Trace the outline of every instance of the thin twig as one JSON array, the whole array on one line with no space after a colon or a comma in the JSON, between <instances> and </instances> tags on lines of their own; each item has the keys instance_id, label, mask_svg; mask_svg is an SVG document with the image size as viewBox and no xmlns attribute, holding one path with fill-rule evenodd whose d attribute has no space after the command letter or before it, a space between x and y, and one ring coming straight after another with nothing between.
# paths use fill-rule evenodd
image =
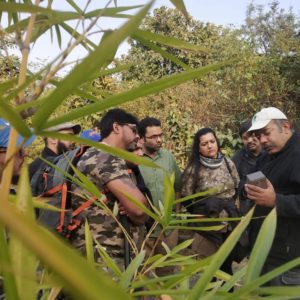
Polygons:
<instances>
[{"instance_id":1,"label":"thin twig","mask_svg":"<svg viewBox=\"0 0 300 300\"><path fill-rule=\"evenodd\" d=\"M2 176L0 192L1 194L1 201L7 201L10 189L10 186L13 174L14 160L14 154L16 150L16 147L18 135L17 131L13 128L11 128L10 133L8 146L5 160L6 158L7 165L3 172ZM22 59L20 69L18 84L19 86L23 84L26 80L26 75L27 71L28 63L29 48L32 35L33 27L35 22L36 14L32 13L29 21L22 51ZM18 105L22 104L22 100L24 97L24 91L21 91L16 98L16 104ZM41 0L36 0L34 5L38 6Z\"/></svg>"}]
</instances>

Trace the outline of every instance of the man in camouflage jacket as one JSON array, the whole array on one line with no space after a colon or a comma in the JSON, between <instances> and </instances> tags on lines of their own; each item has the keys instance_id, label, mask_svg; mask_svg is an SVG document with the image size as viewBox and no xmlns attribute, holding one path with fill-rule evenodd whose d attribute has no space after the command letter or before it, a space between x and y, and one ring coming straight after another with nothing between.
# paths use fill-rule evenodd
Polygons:
<instances>
[{"instance_id":1,"label":"man in camouflage jacket","mask_svg":"<svg viewBox=\"0 0 300 300\"><path fill-rule=\"evenodd\" d=\"M87 208L84 212L86 218L90 226L93 239L97 241L94 249L96 250L99 244L103 247L106 253L122 268L124 267L124 234L119 225L120 221L120 214L126 215L130 222L130 235L134 238L143 239L140 233L143 226L138 226L144 224L148 216L126 197L126 194L130 195L142 204L147 206L147 200L140 190L139 190L130 176L125 160L92 147L83 154L77 165L78 170L88 177L88 178L100 191L105 193L107 200L104 206L98 201ZM125 150L131 148L138 140L137 128L138 122L135 117L121 109L112 109L102 118L99 124L102 138L102 143L108 146ZM84 249L85 242L84 231L84 226L81 226L73 238L73 243L77 248ZM73 204L74 208L78 207L85 199L78 197L74 197ZM117 208L119 208L119 213L114 213ZM98 256L98 251L95 251L95 255Z\"/></svg>"}]
</instances>

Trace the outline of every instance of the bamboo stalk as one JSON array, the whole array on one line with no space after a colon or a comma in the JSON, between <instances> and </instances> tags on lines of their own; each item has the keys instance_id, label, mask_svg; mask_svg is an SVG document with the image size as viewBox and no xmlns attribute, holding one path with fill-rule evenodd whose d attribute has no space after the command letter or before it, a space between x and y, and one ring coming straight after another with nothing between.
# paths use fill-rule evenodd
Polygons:
<instances>
[{"instance_id":1,"label":"bamboo stalk","mask_svg":"<svg viewBox=\"0 0 300 300\"><path fill-rule=\"evenodd\" d=\"M13 128L11 128L8 146L5 161L6 159L6 167L3 171L1 182L0 191L1 196L0 201L7 201L9 193L12 178L13 174L14 158L13 156L16 151L16 147L18 135L17 131ZM30 43L31 39L36 16L36 14L32 13L27 27L26 34L24 41L22 44L22 59L20 67L20 71L18 81L18 86L20 86L25 82L28 64L28 59L30 47ZM16 104L19 105L23 103L19 100L24 98L24 91L21 91L16 98ZM38 6L41 0L36 0L34 5Z\"/></svg>"}]
</instances>

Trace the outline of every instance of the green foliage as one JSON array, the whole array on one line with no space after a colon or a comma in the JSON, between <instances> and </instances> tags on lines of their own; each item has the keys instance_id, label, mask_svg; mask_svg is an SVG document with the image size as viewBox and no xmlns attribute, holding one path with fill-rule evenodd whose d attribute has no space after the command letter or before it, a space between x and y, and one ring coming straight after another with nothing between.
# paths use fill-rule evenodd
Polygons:
<instances>
[{"instance_id":1,"label":"green foliage","mask_svg":"<svg viewBox=\"0 0 300 300\"><path fill-rule=\"evenodd\" d=\"M252 4L248 7L246 23L243 27L243 32L254 51L260 55L263 54L268 61L268 67L272 69L277 73L274 81L274 88L279 87L283 93L280 100L282 105L292 116L297 117L299 110L299 74L300 46L299 32L300 28L299 18L295 15L291 9L287 12L279 8L279 1L273 1L269 6L269 11L264 10L264 7Z\"/></svg>"},{"instance_id":2,"label":"green foliage","mask_svg":"<svg viewBox=\"0 0 300 300\"><path fill-rule=\"evenodd\" d=\"M201 126L214 126L220 130L220 137L226 149L238 143L230 126L250 111L250 107L243 109L231 119L232 108L238 109L236 99L228 100L234 85L224 88L224 83L229 84L231 78L229 74L235 70L240 91L248 85L248 80L255 81L263 70L258 65L267 66L268 62L252 56L248 47L237 39L237 33L208 24L193 21L190 17L185 18L175 10L160 9L155 12L155 18L145 17L152 3L143 7L117 30L103 36L98 46L88 39L88 34L101 16L110 16L124 18L123 12L137 7L125 7L105 8L87 12L80 9L75 1L67 0L74 10L66 12L52 10L50 0L42 8L25 0L19 4L15 1L0 1L1 17L7 16L8 24L6 31L16 33L16 37L27 36L29 40L18 40L22 50L21 65L15 73L1 73L0 91L1 95L0 116L6 118L20 134L28 138L31 134L28 123L39 137L51 137L84 143L79 137L44 131L47 127L67 121L79 121L83 126L90 125L107 109L119 105L130 107L141 116L157 114L164 122L165 131L171 134L166 144L179 154L178 158L182 167L194 132ZM138 253L125 272L121 272L103 248L99 247L102 262L111 271L104 275L101 265L94 261L89 225L85 223L86 241L86 259L61 239L37 224L34 219L33 203L26 168L22 170L17 189L17 196L8 196L11 179L10 165L6 165L2 174L0 212L0 270L4 280L7 299L35 299L39 290L43 290L45 297L52 297L62 289L76 299L125 299L145 295L159 296L166 294L176 299L221 298L260 297L266 292L259 286L281 272L298 265L299 259L260 277L257 271L262 268L268 247L272 245L272 233L275 229L276 215L274 210L267 218L250 259L250 263L234 276L218 271L221 265L231 251L251 219L252 211L243 219L214 256L198 261L191 255L182 255L192 240L185 241L172 249L166 248L168 254L152 256L146 259L143 249ZM55 32L59 46L61 42L60 28L65 28L73 38L71 45L58 57L35 73L30 73L27 68L28 50L38 38L48 31ZM219 222L221 219L192 219L188 213L173 214L173 205L188 199L175 200L172 179L165 175L164 182L166 193L165 206L154 212L144 207L130 195L125 195L139 208L154 218L155 226L160 225L164 231L171 229L185 229L189 222ZM64 63L67 56L79 42L90 51L89 55L75 66L73 70L63 78L58 78L57 73ZM136 39L136 61L125 59L123 64L108 67L122 41L130 36ZM90 141L85 143L139 164L158 167L150 162L131 153ZM121 70L127 70L127 75L132 71L131 67L143 61L147 63L129 81L121 84L110 75L118 75ZM276 64L271 70L266 86L258 91L265 95L279 82L279 88L285 91L284 81L271 81L271 75L280 75ZM102 196L93 183L76 169L76 175L89 192L98 198ZM176 274L160 277L151 274L156 267L176 266ZM88 30L83 34L67 25L68 20L77 20ZM174 4L186 15L186 11L182 1L172 0ZM257 100L257 95L253 96L249 92L242 95L240 99ZM295 289L284 289L285 296L295 296ZM12 156L16 149L12 142L8 149L8 156ZM249 61L254 63L251 72L243 72ZM243 286L232 294L228 291L244 281ZM199 278L193 287L189 286L191 276ZM268 291L271 297L283 291ZM222 226L218 225L205 230L219 230ZM201 46L209 51L193 52ZM146 106L129 103L138 100ZM16 132L12 129L11 142L16 136ZM237 65L236 58L238 53L242 54ZM260 257L262 242L265 250ZM18 74L18 85L13 81ZM3 238L8 231L9 240ZM31 109L29 113L23 114L26 109ZM107 275L113 273L114 280ZM146 56L142 59L143 49Z\"/></svg>"},{"instance_id":3,"label":"green foliage","mask_svg":"<svg viewBox=\"0 0 300 300\"><path fill-rule=\"evenodd\" d=\"M241 144L238 136L239 126L242 121L249 118L262 107L273 106L281 108L297 123L299 102L299 34L299 22L292 11L287 12L280 10L277 2L273 2L270 6L269 11L264 11L263 7L250 5L245 26L240 29L218 27L212 24L205 24L190 17L186 18L174 9L164 7L154 10L153 14L146 16L140 26L141 30L153 34L160 34L168 38L184 40L202 47L201 51L196 52L178 47L172 48L158 39L152 39L152 44L162 48L173 57L168 59L166 53L155 52L155 48L132 36L130 52L120 60L131 65L128 72L124 72L122 86L134 86L153 79L179 72L188 67L192 68L197 66L204 65L231 57L238 57L238 63L227 67L183 85L178 86L156 96L152 95L141 100L141 107L127 106L139 116L154 115L161 119L165 132L169 132L170 136L166 135L166 147L172 150L180 164L184 166L187 158L189 143L195 128L203 126L215 128L222 141L225 153L230 156ZM265 51L260 50L263 45L267 46ZM180 61L176 62L174 57Z\"/></svg>"},{"instance_id":4,"label":"green foliage","mask_svg":"<svg viewBox=\"0 0 300 300\"><path fill-rule=\"evenodd\" d=\"M241 140L239 136L235 134L233 134L230 128L227 128L227 132L224 131L226 130L220 131L217 130L216 133L220 142L222 150L222 151L226 156L231 157L232 157L235 151L241 148L242 148L243 145Z\"/></svg>"},{"instance_id":5,"label":"green foliage","mask_svg":"<svg viewBox=\"0 0 300 300\"><path fill-rule=\"evenodd\" d=\"M211 24L206 24L196 21L189 16L186 18L178 10L162 7L154 10L153 16L149 15L144 19L140 27L144 31L153 34L158 34L164 37L161 41L157 39L153 40L153 43L166 52L158 53L152 46L133 36L130 42L131 47L127 56L122 59L123 62L136 62L129 70L123 74L124 80L137 80L142 82L146 82L152 79L179 72L188 67L194 68L206 65L214 61L215 51L216 47L215 43L219 41L218 37L222 35L222 28ZM179 40L191 43L195 47L184 47L178 43L171 43L173 47L168 46L165 41L174 37Z\"/></svg>"}]
</instances>

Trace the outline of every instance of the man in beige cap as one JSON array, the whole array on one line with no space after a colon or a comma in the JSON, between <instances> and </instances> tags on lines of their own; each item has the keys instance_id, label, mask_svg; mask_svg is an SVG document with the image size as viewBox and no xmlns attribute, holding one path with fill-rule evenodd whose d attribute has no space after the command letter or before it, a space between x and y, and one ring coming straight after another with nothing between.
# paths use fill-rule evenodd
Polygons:
<instances>
[{"instance_id":1,"label":"man in beige cap","mask_svg":"<svg viewBox=\"0 0 300 300\"><path fill-rule=\"evenodd\" d=\"M289 121L284 113L275 107L264 108L253 117L252 124L249 131L254 133L260 141L266 152L258 160L256 166L256 171L260 170L267 177L267 188L263 188L249 184L245 184L245 190L249 199L256 205L254 216L259 218L254 218L251 223L250 230L250 242L253 247L263 221L262 216L266 216L275 206L277 215L277 222L274 240L264 266L262 270L262 274L268 273L277 267L294 259L300 257L300 241L299 237L300 219L300 138L299 134L294 132ZM300 285L300 265L270 280L267 285L277 286L294 285Z\"/></svg>"},{"instance_id":2,"label":"man in beige cap","mask_svg":"<svg viewBox=\"0 0 300 300\"><path fill-rule=\"evenodd\" d=\"M61 154L65 152L74 148L74 143L70 141L59 140L55 138L48 137L44 138L45 146L41 153L41 157L48 160ZM59 132L60 133L72 135L72 134L76 135L80 133L82 127L78 124L74 124L70 122L67 122L47 129L47 131ZM31 179L33 175L39 168L44 162L38 157L30 164L29 169L29 175Z\"/></svg>"}]
</instances>

